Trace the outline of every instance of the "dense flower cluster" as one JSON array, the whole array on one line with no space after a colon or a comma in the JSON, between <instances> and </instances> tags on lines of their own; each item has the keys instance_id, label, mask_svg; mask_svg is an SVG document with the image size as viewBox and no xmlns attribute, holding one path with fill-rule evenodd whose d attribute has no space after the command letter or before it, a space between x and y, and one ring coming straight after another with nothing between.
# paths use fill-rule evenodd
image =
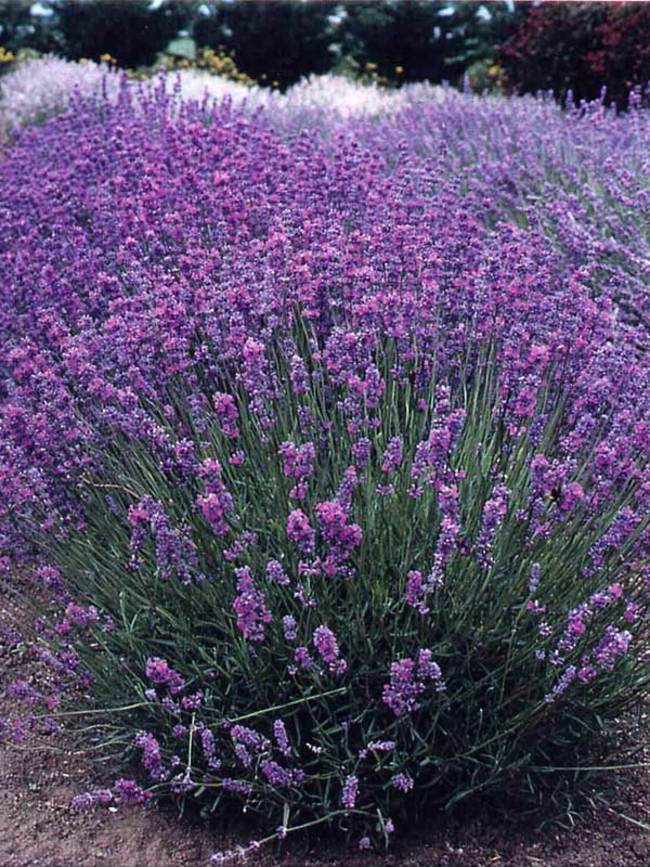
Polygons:
<instances>
[{"instance_id":1,"label":"dense flower cluster","mask_svg":"<svg viewBox=\"0 0 650 867\"><path fill-rule=\"evenodd\" d=\"M633 290L648 261L640 231L632 232L626 203L604 209L612 233L595 246L593 208L600 205L570 165L559 198L577 184L576 221L537 220L521 203L550 189L546 169L514 162L527 137L545 144L547 118L586 149L585 171L594 171L605 142L626 144L605 199L624 182L636 209L648 205L633 164L645 118L561 117L543 102L487 103L452 97L378 119L348 118L322 137L323 113L317 108L286 121L234 108L178 101L165 81L138 94L125 82L115 98L91 101L19 136L1 162L0 339L5 347L0 384L0 563L9 571L14 556L34 562L36 579L61 604L62 630L42 622L43 650L64 682L77 672L127 758L137 754L155 789L205 800L213 807L243 800L269 816L279 836L309 822L360 820L364 845L392 831L407 807L414 816L463 792L529 790L552 754L572 767L578 759L574 720L608 720L646 683L650 527L650 390L644 292ZM499 134L482 135L490 155L480 176L467 130L489 122ZM109 795L117 801L143 799L142 791L123 779ZM79 797L79 806L109 802L102 790ZM30 707L42 698L17 685Z\"/></svg>"}]
</instances>

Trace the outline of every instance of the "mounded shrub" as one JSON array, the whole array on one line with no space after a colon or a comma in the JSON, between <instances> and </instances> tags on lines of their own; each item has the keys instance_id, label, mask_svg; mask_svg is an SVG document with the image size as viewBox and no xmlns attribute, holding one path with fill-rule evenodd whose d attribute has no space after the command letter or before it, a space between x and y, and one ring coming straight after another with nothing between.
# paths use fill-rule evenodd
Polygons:
<instances>
[{"instance_id":1,"label":"mounded shrub","mask_svg":"<svg viewBox=\"0 0 650 867\"><path fill-rule=\"evenodd\" d=\"M118 757L143 763L141 776L80 797L79 805L134 800L166 792L219 811L234 803L262 815L273 837L324 822L359 830L363 848L429 813L475 796L515 799L533 809L600 746L609 721L642 695L648 683L648 363L608 295L594 300L584 273L572 269L542 234L503 225L487 230L489 201L436 177L413 157L395 166L343 133L322 147L307 131L284 142L260 114L248 119L225 104L206 116L197 105L176 106L162 87L132 105L126 87L116 104L86 105L22 135L0 166L5 283L0 291L0 332L8 347L3 367L0 451L3 548L37 556L34 579L57 600L40 623L44 658L56 673L56 687L80 686L102 742ZM58 698L37 691L27 699L55 704Z\"/></svg>"},{"instance_id":2,"label":"mounded shrub","mask_svg":"<svg viewBox=\"0 0 650 867\"><path fill-rule=\"evenodd\" d=\"M631 90L646 87L650 78L650 10L645 3L631 2L608 4L589 2L577 2L564 4L544 3L532 7L527 15L521 19L517 28L498 48L498 58L505 70L508 83L516 92L536 92L540 90L550 90L563 99L569 91L576 100L594 100L605 86L609 96L621 108L627 107Z\"/></svg>"}]
</instances>

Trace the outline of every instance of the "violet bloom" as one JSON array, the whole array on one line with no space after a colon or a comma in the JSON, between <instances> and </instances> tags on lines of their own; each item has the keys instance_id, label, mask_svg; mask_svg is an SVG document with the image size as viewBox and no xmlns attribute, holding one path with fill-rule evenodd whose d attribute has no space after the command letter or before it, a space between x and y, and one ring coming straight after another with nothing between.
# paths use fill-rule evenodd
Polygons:
<instances>
[{"instance_id":1,"label":"violet bloom","mask_svg":"<svg viewBox=\"0 0 650 867\"><path fill-rule=\"evenodd\" d=\"M72 625L83 628L99 623L99 612L95 606L80 606L73 603L69 603L65 610L65 620Z\"/></svg>"},{"instance_id":2,"label":"violet bloom","mask_svg":"<svg viewBox=\"0 0 650 867\"><path fill-rule=\"evenodd\" d=\"M181 675L177 672L170 668L168 662L164 659L157 657L151 657L146 661L145 670L145 675L154 684L167 687L171 695L177 694L184 687L184 681Z\"/></svg>"},{"instance_id":3,"label":"violet bloom","mask_svg":"<svg viewBox=\"0 0 650 867\"><path fill-rule=\"evenodd\" d=\"M551 704L557 700L569 687L574 680L578 672L576 666L570 665L563 673L557 683L553 688L551 692L545 695L544 699L547 704Z\"/></svg>"},{"instance_id":4,"label":"violet bloom","mask_svg":"<svg viewBox=\"0 0 650 867\"><path fill-rule=\"evenodd\" d=\"M307 392L309 385L309 375L304 361L299 355L295 355L291 358L290 367L290 380L294 394L303 394Z\"/></svg>"},{"instance_id":5,"label":"violet bloom","mask_svg":"<svg viewBox=\"0 0 650 867\"><path fill-rule=\"evenodd\" d=\"M289 577L286 573L281 563L276 560L271 560L267 563L266 570L267 579L280 586L287 586L291 583Z\"/></svg>"},{"instance_id":6,"label":"violet bloom","mask_svg":"<svg viewBox=\"0 0 650 867\"><path fill-rule=\"evenodd\" d=\"M185 584L191 583L195 578L195 569L197 562L196 548L190 537L173 526L161 503L145 496L141 501L129 509L129 521L133 528L130 548L135 555L142 546L148 529L155 539L156 559L163 578L168 579L174 574L180 576Z\"/></svg>"},{"instance_id":7,"label":"violet bloom","mask_svg":"<svg viewBox=\"0 0 650 867\"><path fill-rule=\"evenodd\" d=\"M295 618L291 615L285 615L282 620L283 631L285 639L288 641L294 641L297 636L297 626Z\"/></svg>"},{"instance_id":8,"label":"violet bloom","mask_svg":"<svg viewBox=\"0 0 650 867\"><path fill-rule=\"evenodd\" d=\"M232 395L221 392L216 392L213 396L213 403L222 432L226 437L234 439L238 437L240 432L238 426L238 412L235 400Z\"/></svg>"},{"instance_id":9,"label":"violet bloom","mask_svg":"<svg viewBox=\"0 0 650 867\"><path fill-rule=\"evenodd\" d=\"M113 795L116 801L120 803L130 803L141 804L151 798L151 794L146 791L133 780L121 778L116 781L113 787Z\"/></svg>"},{"instance_id":10,"label":"violet bloom","mask_svg":"<svg viewBox=\"0 0 650 867\"><path fill-rule=\"evenodd\" d=\"M296 663L300 668L306 669L313 666L313 660L307 648L302 646L297 648L294 653L294 659Z\"/></svg>"},{"instance_id":11,"label":"violet bloom","mask_svg":"<svg viewBox=\"0 0 650 867\"><path fill-rule=\"evenodd\" d=\"M361 437L352 444L352 455L356 466L361 470L365 469L370 457L371 447L371 441L366 437Z\"/></svg>"},{"instance_id":12,"label":"violet bloom","mask_svg":"<svg viewBox=\"0 0 650 867\"><path fill-rule=\"evenodd\" d=\"M258 754L267 752L271 746L270 741L263 735L251 728L238 724L231 727L230 731L230 735L233 740L242 744L254 752Z\"/></svg>"},{"instance_id":13,"label":"violet bloom","mask_svg":"<svg viewBox=\"0 0 650 867\"><path fill-rule=\"evenodd\" d=\"M417 570L410 570L407 575L407 582L405 595L405 599L408 605L416 609L422 614L428 613L429 609L425 603L426 596L430 589L428 582L425 581L421 571Z\"/></svg>"},{"instance_id":14,"label":"violet bloom","mask_svg":"<svg viewBox=\"0 0 650 867\"><path fill-rule=\"evenodd\" d=\"M249 567L242 567L235 570L235 574L237 578L237 594L232 604L237 616L237 626L247 640L257 642L263 641L265 636L265 626L272 621L272 615L266 604L265 594L257 588Z\"/></svg>"},{"instance_id":15,"label":"violet bloom","mask_svg":"<svg viewBox=\"0 0 650 867\"><path fill-rule=\"evenodd\" d=\"M142 749L143 755L142 761L151 778L158 781L166 779L168 774L163 766L160 746L153 734L149 732L141 731L136 736L134 740L135 745Z\"/></svg>"},{"instance_id":16,"label":"violet bloom","mask_svg":"<svg viewBox=\"0 0 650 867\"><path fill-rule=\"evenodd\" d=\"M313 643L317 650L321 659L328 665L330 672L337 674L343 674L347 668L347 664L345 660L339 658L339 646L335 635L328 627L320 626L314 632L313 639Z\"/></svg>"},{"instance_id":17,"label":"violet bloom","mask_svg":"<svg viewBox=\"0 0 650 867\"><path fill-rule=\"evenodd\" d=\"M304 479L310 476L314 471L314 465L316 457L316 451L314 446L311 442L298 446L288 441L281 444L278 453L283 458L283 473L287 478Z\"/></svg>"},{"instance_id":18,"label":"violet bloom","mask_svg":"<svg viewBox=\"0 0 650 867\"><path fill-rule=\"evenodd\" d=\"M231 530L225 518L234 511L233 500L221 478L222 468L217 460L205 460L199 468L199 475L203 480L206 491L204 495L197 497L196 503L208 523L216 535L225 535Z\"/></svg>"},{"instance_id":19,"label":"violet bloom","mask_svg":"<svg viewBox=\"0 0 650 867\"><path fill-rule=\"evenodd\" d=\"M427 649L421 649L418 654L417 665L412 658L405 658L390 665L390 682L384 685L382 696L384 703L388 705L396 717L400 717L418 710L421 705L419 699L425 691L428 683L434 683L437 692L443 692L446 688L440 668L432 658L432 652Z\"/></svg>"},{"instance_id":20,"label":"violet bloom","mask_svg":"<svg viewBox=\"0 0 650 867\"><path fill-rule=\"evenodd\" d=\"M391 785L402 793L407 793L413 789L414 785L414 781L408 774L399 772L391 777Z\"/></svg>"},{"instance_id":21,"label":"violet bloom","mask_svg":"<svg viewBox=\"0 0 650 867\"><path fill-rule=\"evenodd\" d=\"M304 780L304 773L301 769L288 770L275 761L266 759L260 763L260 768L264 776L271 785L278 787L300 786Z\"/></svg>"},{"instance_id":22,"label":"violet bloom","mask_svg":"<svg viewBox=\"0 0 650 867\"><path fill-rule=\"evenodd\" d=\"M280 750L285 757L291 755L291 748L285 725L283 721L279 719L274 721L273 726L274 737L279 750Z\"/></svg>"},{"instance_id":23,"label":"violet bloom","mask_svg":"<svg viewBox=\"0 0 650 867\"><path fill-rule=\"evenodd\" d=\"M396 436L390 439L384 451L382 463L382 472L389 474L395 473L401 465L403 457L403 444L401 436Z\"/></svg>"},{"instance_id":24,"label":"violet bloom","mask_svg":"<svg viewBox=\"0 0 650 867\"><path fill-rule=\"evenodd\" d=\"M363 536L362 530L357 523L348 523L348 514L340 500L332 500L325 502L318 503L315 508L322 530L323 536L330 546L329 552L323 564L324 571L329 575L336 574L342 564L361 543Z\"/></svg>"},{"instance_id":25,"label":"violet bloom","mask_svg":"<svg viewBox=\"0 0 650 867\"><path fill-rule=\"evenodd\" d=\"M390 683L384 686L382 696L384 703L388 705L397 718L418 709L420 705L417 699L424 690L423 686L415 677L415 665L412 659L406 658L397 662L392 663L390 669Z\"/></svg>"},{"instance_id":26,"label":"violet bloom","mask_svg":"<svg viewBox=\"0 0 650 867\"><path fill-rule=\"evenodd\" d=\"M315 547L316 534L309 522L309 520L302 510L296 509L289 514L287 522L287 532L288 538L296 544L303 553L309 554L313 552Z\"/></svg>"},{"instance_id":27,"label":"violet bloom","mask_svg":"<svg viewBox=\"0 0 650 867\"><path fill-rule=\"evenodd\" d=\"M359 781L356 775L352 774L347 776L343 787L341 798L341 803L346 809L350 810L355 808L359 791Z\"/></svg>"},{"instance_id":28,"label":"violet bloom","mask_svg":"<svg viewBox=\"0 0 650 867\"><path fill-rule=\"evenodd\" d=\"M630 632L626 630L620 630L610 625L606 629L605 634L599 643L593 654L594 660L603 671L612 671L619 657L624 656L627 652L633 637Z\"/></svg>"},{"instance_id":29,"label":"violet bloom","mask_svg":"<svg viewBox=\"0 0 650 867\"><path fill-rule=\"evenodd\" d=\"M106 806L113 802L113 792L109 789L97 789L91 791L78 794L73 797L71 801L71 805L73 809L83 809L95 806Z\"/></svg>"},{"instance_id":30,"label":"violet bloom","mask_svg":"<svg viewBox=\"0 0 650 867\"><path fill-rule=\"evenodd\" d=\"M484 568L488 568L492 564L491 548L498 530L503 523L507 513L508 507L509 491L504 485L499 484L494 487L490 496L485 503L483 508L480 531L476 540L477 553L479 561Z\"/></svg>"}]
</instances>

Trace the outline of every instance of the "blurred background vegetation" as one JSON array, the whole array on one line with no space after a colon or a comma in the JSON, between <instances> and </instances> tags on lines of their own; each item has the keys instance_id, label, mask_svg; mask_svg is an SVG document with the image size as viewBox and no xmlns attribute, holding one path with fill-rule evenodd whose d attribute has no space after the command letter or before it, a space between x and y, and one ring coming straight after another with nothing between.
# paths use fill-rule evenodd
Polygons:
<instances>
[{"instance_id":1,"label":"blurred background vegetation","mask_svg":"<svg viewBox=\"0 0 650 867\"><path fill-rule=\"evenodd\" d=\"M632 86L645 86L650 78L650 4L639 2L620 3L436 2L432 0L390 0L337 2L262 0L53 0L0 0L0 60L37 52L58 54L71 59L112 57L118 65L132 69L164 65L205 63L205 57L227 57L243 78L281 89L310 74L332 71L395 86L408 81L428 80L510 92L554 91L561 98L571 87L575 100L596 98L604 84L610 97L623 105Z\"/></svg>"}]
</instances>

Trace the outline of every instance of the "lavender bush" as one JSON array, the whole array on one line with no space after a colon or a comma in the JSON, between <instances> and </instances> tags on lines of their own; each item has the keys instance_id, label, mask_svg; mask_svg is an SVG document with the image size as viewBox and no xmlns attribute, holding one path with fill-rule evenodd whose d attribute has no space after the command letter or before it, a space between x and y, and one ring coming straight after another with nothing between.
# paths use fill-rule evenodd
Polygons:
<instances>
[{"instance_id":1,"label":"lavender bush","mask_svg":"<svg viewBox=\"0 0 650 867\"><path fill-rule=\"evenodd\" d=\"M624 318L642 327L646 334L650 329L650 237L646 229L650 218L648 187L650 164L644 143L650 131L650 114L640 106L647 95L636 89L630 95L630 112L622 116L609 106L605 89L597 102L562 109L550 99L506 100L489 96L477 97L447 89L433 100L426 86L414 86L405 95L406 103L398 124L380 119L371 125L359 123L359 139L375 146L388 162L403 153L435 187L446 186L473 194L489 212L489 220L493 225L504 219L517 225L543 231L552 241L556 252L590 284L592 292L615 299Z\"/></svg>"},{"instance_id":2,"label":"lavender bush","mask_svg":"<svg viewBox=\"0 0 650 867\"><path fill-rule=\"evenodd\" d=\"M350 117L373 117L389 113L411 102L411 96L419 92L421 100L430 101L438 98L442 90L426 85L405 87L401 92L381 89L375 84L360 85L345 77L332 75L310 76L281 93L198 69L179 69L162 79L170 92L175 92L184 100L220 102L227 98L251 112L262 108L273 118L297 128L303 125L313 125L315 116L324 114L329 124ZM22 61L0 81L0 130L5 136L33 123L40 122L68 108L75 95L92 96L104 91L114 97L118 90L121 74L108 64L89 61L76 62L53 56ZM134 92L142 91L141 77L131 83ZM151 70L152 87L160 83L159 77Z\"/></svg>"},{"instance_id":3,"label":"lavender bush","mask_svg":"<svg viewBox=\"0 0 650 867\"><path fill-rule=\"evenodd\" d=\"M96 63L92 61L74 62L50 55L41 58L22 61L0 80L0 134L6 135L27 125L42 121L67 108L71 97L76 93L88 96L99 92L104 88L107 92L116 93L120 74L104 63Z\"/></svg>"},{"instance_id":4,"label":"lavender bush","mask_svg":"<svg viewBox=\"0 0 650 867\"><path fill-rule=\"evenodd\" d=\"M21 135L0 165L2 262L0 337L6 347L0 384L0 530L6 572L16 557L34 563L34 581L54 601L38 625L57 689L80 688L101 740L117 758L142 762L142 777L79 797L79 805L144 799L152 792L190 798L212 812L235 802L264 816L273 837L323 822L358 828L364 848L428 813L478 795L515 798L535 809L557 786L557 774L592 755L609 721L647 689L650 393L644 325L620 316L620 296L544 225L504 223L508 198L429 153L432 141L409 108L382 122L350 118L322 141L319 108L302 131L222 105L177 104L165 81L137 96L124 84L116 101L88 103ZM523 130L522 102L488 104ZM15 693L51 709L59 698L18 684ZM547 110L530 115L530 136L540 136ZM606 134L635 137L636 116ZM38 728L44 714L33 711L15 730ZM513 166L515 197L526 181ZM463 163L465 140L450 163Z\"/></svg>"}]
</instances>

